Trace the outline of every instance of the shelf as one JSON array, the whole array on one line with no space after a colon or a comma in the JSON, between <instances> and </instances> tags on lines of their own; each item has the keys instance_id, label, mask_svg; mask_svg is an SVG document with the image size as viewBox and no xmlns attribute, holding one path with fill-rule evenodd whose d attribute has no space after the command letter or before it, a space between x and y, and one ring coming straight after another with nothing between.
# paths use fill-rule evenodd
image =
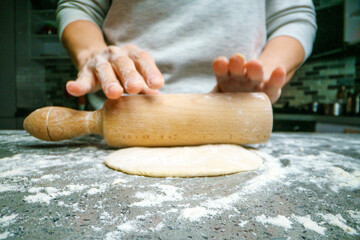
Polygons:
<instances>
[{"instance_id":1,"label":"shelf","mask_svg":"<svg viewBox=\"0 0 360 240\"><path fill-rule=\"evenodd\" d=\"M59 37L58 34L33 34L30 36L34 37L39 38L57 38Z\"/></svg>"},{"instance_id":2,"label":"shelf","mask_svg":"<svg viewBox=\"0 0 360 240\"><path fill-rule=\"evenodd\" d=\"M56 9L43 9L41 10L31 10L31 13L36 14L54 14L56 13Z\"/></svg>"},{"instance_id":3,"label":"shelf","mask_svg":"<svg viewBox=\"0 0 360 240\"><path fill-rule=\"evenodd\" d=\"M278 113L274 113L274 120L283 120L294 121L315 122L328 123L346 125L360 126L360 117L350 116L332 116L305 114L294 114Z\"/></svg>"},{"instance_id":4,"label":"shelf","mask_svg":"<svg viewBox=\"0 0 360 240\"><path fill-rule=\"evenodd\" d=\"M70 57L65 55L63 56L54 56L48 55L50 56L34 56L30 57L30 59L39 61L46 60L70 60Z\"/></svg>"},{"instance_id":5,"label":"shelf","mask_svg":"<svg viewBox=\"0 0 360 240\"><path fill-rule=\"evenodd\" d=\"M55 34L51 35L43 34L32 34L31 37L33 41L40 41L44 43L46 42L53 43L59 43L60 45L59 35Z\"/></svg>"}]
</instances>

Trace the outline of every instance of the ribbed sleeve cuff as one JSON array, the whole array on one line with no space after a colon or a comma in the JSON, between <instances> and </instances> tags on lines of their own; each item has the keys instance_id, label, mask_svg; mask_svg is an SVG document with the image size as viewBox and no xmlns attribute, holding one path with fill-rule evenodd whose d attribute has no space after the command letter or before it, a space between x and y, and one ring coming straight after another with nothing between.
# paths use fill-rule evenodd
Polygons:
<instances>
[{"instance_id":1,"label":"ribbed sleeve cuff","mask_svg":"<svg viewBox=\"0 0 360 240\"><path fill-rule=\"evenodd\" d=\"M313 41L315 38L316 31L316 27L306 21L299 21L295 22L291 22L284 25L279 28L273 32L269 38L269 40L278 36L288 36L292 37L296 39L300 42L304 49L305 53L305 59L304 61L309 57L312 51L313 45Z\"/></svg>"},{"instance_id":2,"label":"ribbed sleeve cuff","mask_svg":"<svg viewBox=\"0 0 360 240\"><path fill-rule=\"evenodd\" d=\"M102 23L98 22L97 22L86 13L83 11L75 9L70 9L72 10L61 10L57 13L56 20L57 21L59 38L61 41L62 34L67 25L71 23L72 22L79 20L86 20L91 22L101 27L100 24Z\"/></svg>"}]
</instances>

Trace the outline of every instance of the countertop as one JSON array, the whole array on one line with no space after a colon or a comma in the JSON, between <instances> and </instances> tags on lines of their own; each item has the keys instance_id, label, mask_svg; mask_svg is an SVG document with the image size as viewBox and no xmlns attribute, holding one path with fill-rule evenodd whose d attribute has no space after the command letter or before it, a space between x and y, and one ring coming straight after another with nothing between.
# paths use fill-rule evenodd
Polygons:
<instances>
[{"instance_id":1,"label":"countertop","mask_svg":"<svg viewBox=\"0 0 360 240\"><path fill-rule=\"evenodd\" d=\"M32 137L23 131L0 131L0 239L191 239L360 239L360 135L330 134L273 134L268 142L264 144L253 145L264 160L264 164L256 171L218 177L198 178L153 178L129 175L107 168L103 163L104 157L117 149L107 146L102 138L95 136L87 136L61 142L43 142Z\"/></svg>"}]
</instances>

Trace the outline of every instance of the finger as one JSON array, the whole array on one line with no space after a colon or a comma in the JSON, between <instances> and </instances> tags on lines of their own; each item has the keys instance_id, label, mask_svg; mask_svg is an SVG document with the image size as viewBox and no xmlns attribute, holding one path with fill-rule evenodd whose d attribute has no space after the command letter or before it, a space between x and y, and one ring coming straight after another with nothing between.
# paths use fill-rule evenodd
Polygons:
<instances>
[{"instance_id":1,"label":"finger","mask_svg":"<svg viewBox=\"0 0 360 240\"><path fill-rule=\"evenodd\" d=\"M212 65L214 73L218 82L222 82L228 80L229 76L228 77L229 69L229 63L227 59L228 58L221 56L223 57L219 57L213 61L213 65Z\"/></svg>"},{"instance_id":2,"label":"finger","mask_svg":"<svg viewBox=\"0 0 360 240\"><path fill-rule=\"evenodd\" d=\"M157 67L151 55L147 52L134 50L129 52L129 56L134 62L136 68L140 74L146 82L149 87L153 89L158 89L162 87L164 83L164 79L160 71Z\"/></svg>"},{"instance_id":3,"label":"finger","mask_svg":"<svg viewBox=\"0 0 360 240\"><path fill-rule=\"evenodd\" d=\"M123 92L123 88L121 87L119 82L116 77L113 69L110 63L104 59L97 59L97 62L95 68L95 73L97 77L100 82L104 92L108 99L117 99L121 96Z\"/></svg>"},{"instance_id":4,"label":"finger","mask_svg":"<svg viewBox=\"0 0 360 240\"><path fill-rule=\"evenodd\" d=\"M145 82L143 88L140 93L143 94L158 94L162 93L160 91L156 89L151 89L147 84L146 86Z\"/></svg>"},{"instance_id":5,"label":"finger","mask_svg":"<svg viewBox=\"0 0 360 240\"><path fill-rule=\"evenodd\" d=\"M221 92L221 90L219 86L219 84L216 84L214 88L209 92L212 93L217 93Z\"/></svg>"},{"instance_id":6,"label":"finger","mask_svg":"<svg viewBox=\"0 0 360 240\"><path fill-rule=\"evenodd\" d=\"M87 68L86 68L81 71L80 71L76 80L74 81L68 81L66 85L66 89L68 93L72 95L77 97L82 96L92 91L96 90L96 82L94 74Z\"/></svg>"},{"instance_id":7,"label":"finger","mask_svg":"<svg viewBox=\"0 0 360 240\"><path fill-rule=\"evenodd\" d=\"M229 67L230 75L236 78L243 78L243 77L245 74L245 57L241 54L234 54L234 55L230 57L229 63Z\"/></svg>"},{"instance_id":8,"label":"finger","mask_svg":"<svg viewBox=\"0 0 360 240\"><path fill-rule=\"evenodd\" d=\"M281 88L285 85L286 79L286 72L284 68L282 67L277 67L272 73L268 82L265 84L264 89L265 93L268 95L272 102L272 103L276 101L277 101L280 96L281 92Z\"/></svg>"},{"instance_id":9,"label":"finger","mask_svg":"<svg viewBox=\"0 0 360 240\"><path fill-rule=\"evenodd\" d=\"M250 82L253 86L257 86L261 84L264 80L264 74L263 67L260 61L258 60L252 60L248 62L247 62L245 66L246 70L246 75Z\"/></svg>"},{"instance_id":10,"label":"finger","mask_svg":"<svg viewBox=\"0 0 360 240\"><path fill-rule=\"evenodd\" d=\"M144 80L140 74L138 72L135 66L133 61L127 56L123 55L113 54L111 60L111 64L117 75L120 79L126 91L133 94L138 93L142 90L143 86Z\"/></svg>"}]
</instances>

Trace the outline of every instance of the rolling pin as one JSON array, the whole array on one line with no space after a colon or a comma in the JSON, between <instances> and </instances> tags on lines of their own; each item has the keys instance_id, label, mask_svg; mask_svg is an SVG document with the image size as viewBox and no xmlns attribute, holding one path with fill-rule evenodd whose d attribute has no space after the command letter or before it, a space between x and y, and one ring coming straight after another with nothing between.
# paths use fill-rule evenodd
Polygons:
<instances>
[{"instance_id":1,"label":"rolling pin","mask_svg":"<svg viewBox=\"0 0 360 240\"><path fill-rule=\"evenodd\" d=\"M135 95L123 96L116 100L106 100L102 109L95 111L81 111L60 107L46 107L33 111L24 121L24 128L28 133L37 138L48 141L55 141L67 139L87 134L97 134L103 136L108 145L116 147L127 146L172 146L228 143L233 144L249 144L266 142L271 134L273 121L271 104L266 94L260 93L215 93L210 94L168 94L146 95Z\"/></svg>"}]
</instances>

